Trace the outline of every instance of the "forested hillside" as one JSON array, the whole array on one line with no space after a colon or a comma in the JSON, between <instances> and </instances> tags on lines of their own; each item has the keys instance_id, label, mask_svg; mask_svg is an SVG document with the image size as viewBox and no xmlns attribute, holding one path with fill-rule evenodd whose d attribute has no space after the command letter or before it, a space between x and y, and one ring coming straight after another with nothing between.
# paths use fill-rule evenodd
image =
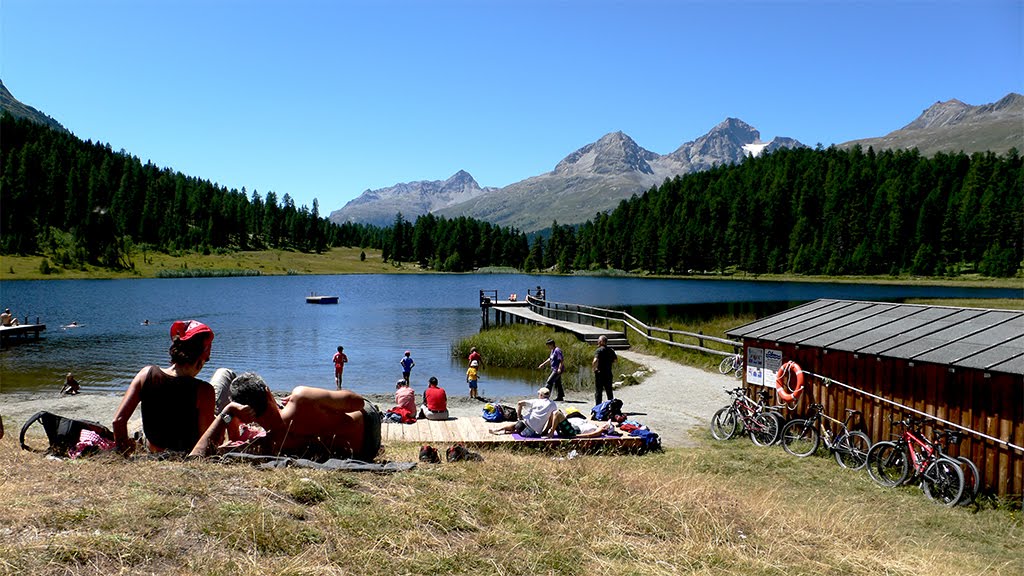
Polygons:
<instances>
[{"instance_id":1,"label":"forested hillside","mask_svg":"<svg viewBox=\"0 0 1024 576\"><path fill-rule=\"evenodd\" d=\"M577 229L554 224L548 242L535 238L527 268L590 269L608 267L664 273L720 271L736 268L755 273L788 273L840 275L876 274L956 275L967 272L1006 277L1016 274L1021 268L1024 237L1024 169L1016 149L1001 157L991 153L919 155L916 150L875 152L852 149L784 149L734 165L678 177L638 197L623 202L609 214L598 214Z\"/></svg>"},{"instance_id":2,"label":"forested hillside","mask_svg":"<svg viewBox=\"0 0 1024 576\"><path fill-rule=\"evenodd\" d=\"M311 208L296 207L289 195L247 193L146 163L124 152L114 152L109 145L81 141L77 137L24 120L17 120L6 113L2 116L0 150L0 254L39 254L52 259L54 266L75 267L86 263L121 269L133 268L132 255L149 250L166 252L191 251L286 249L317 253L331 246L354 246L382 249L386 257L411 250L426 265L445 270L461 271L475 265L521 266L527 250L526 236L517 231L468 220L425 219L414 235L408 223L389 228L349 223L335 224L320 216L317 199Z\"/></svg>"},{"instance_id":3,"label":"forested hillside","mask_svg":"<svg viewBox=\"0 0 1024 576\"><path fill-rule=\"evenodd\" d=\"M434 270L463 271L492 265L565 272L611 268L665 274L744 271L753 273L954 275L970 273L1007 277L1019 273L1024 255L1024 170L1017 150L999 156L991 153L919 155L916 151L813 149L781 149L737 164L677 177L576 227L553 224L548 234L535 235L530 243L522 232L465 217L447 219L428 214L411 223L398 214L390 227L332 223L319 215L318 205L296 207L290 196L231 189L142 161L128 154L4 114L0 123L0 254L41 254L64 268L88 263L131 270L133 255L148 250L168 252L274 248L318 252L333 246L355 246L381 249L386 260L412 262Z\"/></svg>"}]
</instances>

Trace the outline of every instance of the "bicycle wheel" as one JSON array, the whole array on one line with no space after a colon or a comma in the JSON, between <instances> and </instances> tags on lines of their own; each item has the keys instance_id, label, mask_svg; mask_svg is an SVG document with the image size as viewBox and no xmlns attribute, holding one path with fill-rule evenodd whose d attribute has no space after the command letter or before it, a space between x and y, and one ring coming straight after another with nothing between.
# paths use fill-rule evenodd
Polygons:
<instances>
[{"instance_id":1,"label":"bicycle wheel","mask_svg":"<svg viewBox=\"0 0 1024 576\"><path fill-rule=\"evenodd\" d=\"M777 420L773 417L763 413L754 416L753 422L756 428L750 431L750 438L753 443L759 446L769 446L778 441L780 432Z\"/></svg>"},{"instance_id":2,"label":"bicycle wheel","mask_svg":"<svg viewBox=\"0 0 1024 576\"><path fill-rule=\"evenodd\" d=\"M733 357L730 356L723 358L719 366L719 370L722 375L727 374L733 370Z\"/></svg>"},{"instance_id":3,"label":"bicycle wheel","mask_svg":"<svg viewBox=\"0 0 1024 576\"><path fill-rule=\"evenodd\" d=\"M923 474L921 487L928 498L948 506L956 505L960 500L964 490L964 477L959 462L946 457L942 457L930 463Z\"/></svg>"},{"instance_id":4,"label":"bicycle wheel","mask_svg":"<svg viewBox=\"0 0 1024 576\"><path fill-rule=\"evenodd\" d=\"M956 460L961 464L961 468L964 476L964 492L960 502L966 506L974 501L980 489L981 479L980 473L976 465L968 458L964 456L959 456Z\"/></svg>"},{"instance_id":5,"label":"bicycle wheel","mask_svg":"<svg viewBox=\"0 0 1024 576\"><path fill-rule=\"evenodd\" d=\"M867 435L862 432L856 431L840 435L836 440L833 449L836 460L841 467L853 470L858 470L864 467L867 462L867 454L871 446L870 440Z\"/></svg>"},{"instance_id":6,"label":"bicycle wheel","mask_svg":"<svg viewBox=\"0 0 1024 576\"><path fill-rule=\"evenodd\" d=\"M734 372L734 376L739 379L743 377L744 373L744 366L742 361L737 359L737 361L732 366L732 371Z\"/></svg>"},{"instance_id":7,"label":"bicycle wheel","mask_svg":"<svg viewBox=\"0 0 1024 576\"><path fill-rule=\"evenodd\" d=\"M731 405L717 410L711 420L711 432L714 438L718 440L727 440L732 438L737 434L738 430L737 414Z\"/></svg>"},{"instance_id":8,"label":"bicycle wheel","mask_svg":"<svg viewBox=\"0 0 1024 576\"><path fill-rule=\"evenodd\" d=\"M867 467L869 475L879 485L887 487L893 487L905 482L909 474L909 459L904 450L892 442L884 441L877 443L870 448L867 454Z\"/></svg>"},{"instance_id":9,"label":"bicycle wheel","mask_svg":"<svg viewBox=\"0 0 1024 576\"><path fill-rule=\"evenodd\" d=\"M782 430L781 439L784 450L791 455L799 457L805 457L811 455L817 450L820 441L820 437L815 425L816 421L812 419L797 419L786 424Z\"/></svg>"}]
</instances>

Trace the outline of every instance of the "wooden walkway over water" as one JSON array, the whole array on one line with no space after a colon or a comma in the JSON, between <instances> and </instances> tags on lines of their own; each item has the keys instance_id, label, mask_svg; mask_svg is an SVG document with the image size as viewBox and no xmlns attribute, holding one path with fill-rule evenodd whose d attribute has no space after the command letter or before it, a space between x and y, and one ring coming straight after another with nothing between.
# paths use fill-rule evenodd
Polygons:
<instances>
[{"instance_id":1,"label":"wooden walkway over water","mask_svg":"<svg viewBox=\"0 0 1024 576\"><path fill-rule=\"evenodd\" d=\"M532 293L528 293L526 301L498 300L495 291L488 292L481 289L480 303L485 327L490 325L490 312L494 311L494 324L501 325L512 323L533 324L552 327L557 330L573 333L580 339L595 345L600 336L606 336L609 347L616 349L629 349L629 344L625 333L605 327L545 315L537 311L549 311L543 306L537 304L544 301L538 298ZM574 320L583 320L591 315L576 313Z\"/></svg>"}]
</instances>

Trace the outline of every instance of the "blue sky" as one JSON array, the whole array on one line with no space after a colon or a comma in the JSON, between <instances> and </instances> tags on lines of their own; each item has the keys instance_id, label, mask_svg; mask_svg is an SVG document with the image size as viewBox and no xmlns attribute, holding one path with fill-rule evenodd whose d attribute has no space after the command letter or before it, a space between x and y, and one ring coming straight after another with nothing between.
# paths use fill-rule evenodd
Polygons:
<instances>
[{"instance_id":1,"label":"blue sky","mask_svg":"<svg viewBox=\"0 0 1024 576\"><path fill-rule=\"evenodd\" d=\"M317 198L324 216L367 189L416 180L439 180L464 168L484 186L501 186L551 170L562 157L612 131L622 130L644 147L662 155L703 134L726 117L737 117L759 129L763 140L786 135L813 146L881 135L908 123L933 102L955 98L974 105L993 102L1010 92L1024 92L1023 0L699 1L638 0L450 1L76 0L72 1L2 0L0 7L0 78L16 98L49 114L81 138L103 142L154 163L233 188L290 194L300 206Z\"/></svg>"}]
</instances>

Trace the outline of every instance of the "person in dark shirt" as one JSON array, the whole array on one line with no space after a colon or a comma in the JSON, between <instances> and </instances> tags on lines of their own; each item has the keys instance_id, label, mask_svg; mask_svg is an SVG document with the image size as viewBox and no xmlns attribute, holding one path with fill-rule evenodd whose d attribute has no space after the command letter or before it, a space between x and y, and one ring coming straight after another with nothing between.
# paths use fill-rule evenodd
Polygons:
<instances>
[{"instance_id":1,"label":"person in dark shirt","mask_svg":"<svg viewBox=\"0 0 1024 576\"><path fill-rule=\"evenodd\" d=\"M213 421L215 414L215 395L212 385L195 377L209 360L214 333L208 326L194 320L173 322L170 331L172 342L169 351L171 365L165 369L153 365L142 368L132 381L117 410L112 426L118 451L128 456L135 450L135 441L128 435L127 422L141 403L143 430L149 450L156 452L167 450L187 452L191 450Z\"/></svg>"},{"instance_id":2,"label":"person in dark shirt","mask_svg":"<svg viewBox=\"0 0 1024 576\"><path fill-rule=\"evenodd\" d=\"M611 348L607 346L607 337L603 335L598 338L598 344L592 364L595 375L595 405L602 403L602 391L604 391L608 400L613 400L612 375L612 367L617 358L615 351Z\"/></svg>"}]
</instances>

